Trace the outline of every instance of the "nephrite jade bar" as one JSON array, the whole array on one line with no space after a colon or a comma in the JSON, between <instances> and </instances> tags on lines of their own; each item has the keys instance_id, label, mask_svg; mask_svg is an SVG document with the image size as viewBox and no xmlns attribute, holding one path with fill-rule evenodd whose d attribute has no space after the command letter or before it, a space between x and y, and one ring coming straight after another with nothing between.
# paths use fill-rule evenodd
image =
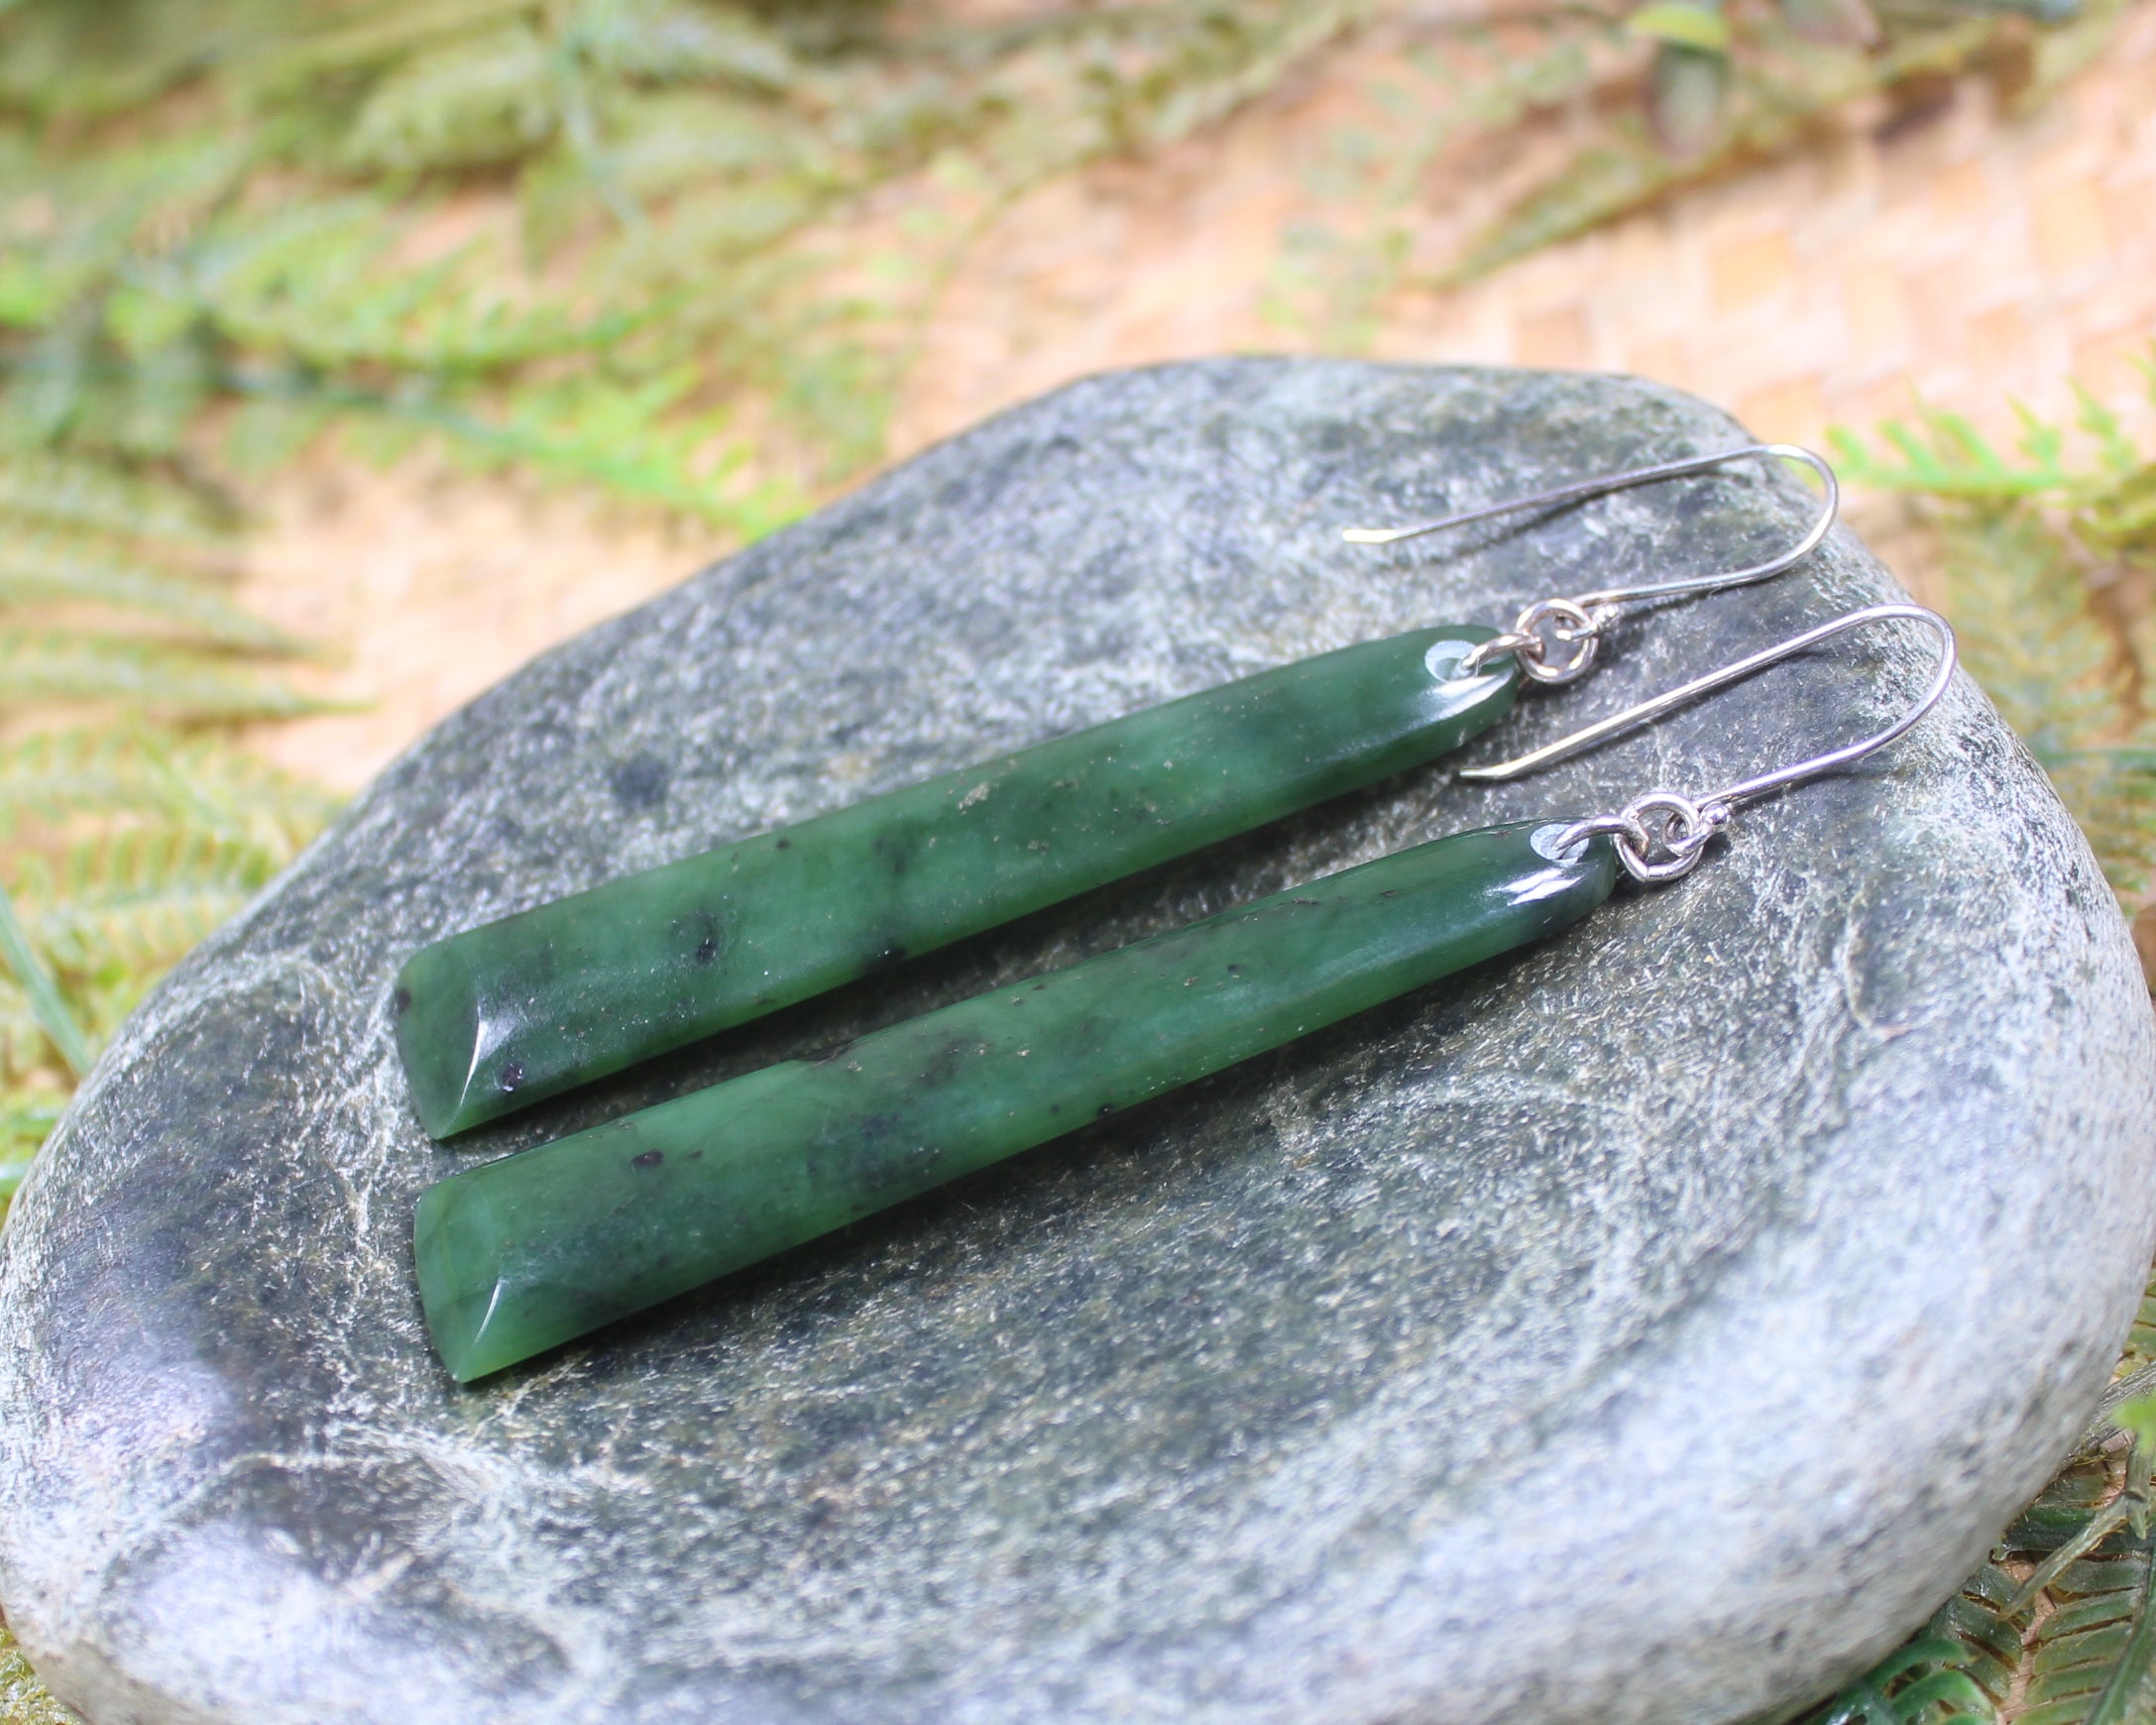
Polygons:
<instances>
[{"instance_id":1,"label":"nephrite jade bar","mask_svg":"<svg viewBox=\"0 0 2156 1725\"><path fill-rule=\"evenodd\" d=\"M1290 664L645 872L629 875L436 942L407 960L395 992L397 1044L425 1129L441 1137L1451 751L1510 711L1520 674L1511 656L1469 679L1452 675L1461 654L1492 632L1453 625L1370 642Z\"/></svg>"},{"instance_id":2,"label":"nephrite jade bar","mask_svg":"<svg viewBox=\"0 0 2156 1725\"><path fill-rule=\"evenodd\" d=\"M1561 825L1525 823L1452 836L860 1038L817 1060L783 1063L447 1178L421 1194L415 1217L416 1277L427 1322L442 1360L460 1381L484 1376L706 1282L1570 924L1608 897L1615 880L1614 851L1599 837L1563 861L1552 845Z\"/></svg>"}]
</instances>

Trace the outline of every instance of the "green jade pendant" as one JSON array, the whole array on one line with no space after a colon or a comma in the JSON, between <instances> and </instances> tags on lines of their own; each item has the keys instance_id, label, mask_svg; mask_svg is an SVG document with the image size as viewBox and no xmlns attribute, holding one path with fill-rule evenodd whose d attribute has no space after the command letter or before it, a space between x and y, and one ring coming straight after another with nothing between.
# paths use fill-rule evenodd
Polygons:
<instances>
[{"instance_id":1,"label":"green jade pendant","mask_svg":"<svg viewBox=\"0 0 2156 1725\"><path fill-rule=\"evenodd\" d=\"M1609 839L1596 837L1565 860L1554 849L1563 824L1523 823L1450 836L860 1038L817 1060L782 1063L444 1179L420 1195L414 1227L417 1280L426 1320L439 1354L456 1379L474 1380L1007 1157L1572 924L1611 894L1618 864Z\"/></svg>"},{"instance_id":2,"label":"green jade pendant","mask_svg":"<svg viewBox=\"0 0 2156 1725\"><path fill-rule=\"evenodd\" d=\"M1450 752L1509 713L1521 676L1511 655L1464 679L1458 661L1493 631L1450 625L1360 644L1279 667L1026 749L494 921L419 949L402 968L395 995L398 1047L425 1129L439 1138L1119 878L1142 870Z\"/></svg>"}]
</instances>

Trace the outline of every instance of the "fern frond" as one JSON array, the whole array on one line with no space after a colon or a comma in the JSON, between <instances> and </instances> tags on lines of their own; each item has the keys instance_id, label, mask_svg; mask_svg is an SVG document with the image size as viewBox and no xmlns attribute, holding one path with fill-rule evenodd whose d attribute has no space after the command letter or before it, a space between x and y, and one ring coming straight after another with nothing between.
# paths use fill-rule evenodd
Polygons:
<instances>
[{"instance_id":1,"label":"fern frond","mask_svg":"<svg viewBox=\"0 0 2156 1725\"><path fill-rule=\"evenodd\" d=\"M2003 457L1965 417L1934 407L1921 407L1915 425L1890 420L1880 427L1879 438L1902 458L1895 462L1844 427L1829 434L1852 483L1987 505L2024 501L2054 505L2069 511L2075 537L2098 556L2145 565L2156 564L2156 458L2143 455L2126 435L2117 416L2077 385L2081 405L2077 426L2094 446L2095 465L2081 468L2068 464L2066 434L2023 410L2022 463Z\"/></svg>"},{"instance_id":2,"label":"fern frond","mask_svg":"<svg viewBox=\"0 0 2156 1725\"><path fill-rule=\"evenodd\" d=\"M1964 1648L1951 1638L1918 1637L1839 1693L1808 1725L1946 1725L1936 1709L1943 1706L1953 1709L1947 1719L1979 1725L1996 1725L1998 1714L1991 1699L1961 1666Z\"/></svg>"},{"instance_id":3,"label":"fern frond","mask_svg":"<svg viewBox=\"0 0 2156 1725\"><path fill-rule=\"evenodd\" d=\"M288 856L335 814L340 798L214 738L162 735L137 727L43 732L0 745L0 836L31 823L54 823L74 815L115 816L177 825L192 823L225 838L239 837Z\"/></svg>"},{"instance_id":4,"label":"fern frond","mask_svg":"<svg viewBox=\"0 0 2156 1725\"><path fill-rule=\"evenodd\" d=\"M2122 718L2123 672L2114 643L2090 611L2079 571L2058 535L2027 511L1988 509L1956 513L1943 523L1946 598L1963 643L1963 657L2011 725L2042 758L2066 759L2093 743L2114 736Z\"/></svg>"},{"instance_id":5,"label":"fern frond","mask_svg":"<svg viewBox=\"0 0 2156 1725\"><path fill-rule=\"evenodd\" d=\"M2094 465L2072 463L2066 433L2023 410L2018 458L2004 454L1964 415L1922 407L1913 422L1889 421L1878 430L1879 448L1842 428L1829 433L1852 483L1909 492L1931 501L1943 558L1946 605L1963 638L1965 660L2035 753L2088 836L2114 886L2132 902L2156 886L2156 634L2147 619L2132 631L2096 609L2087 566L2096 558L2114 565L2156 559L2156 458L2142 457L2111 414L2084 395L2080 428L2096 447Z\"/></svg>"},{"instance_id":6,"label":"fern frond","mask_svg":"<svg viewBox=\"0 0 2156 1725\"><path fill-rule=\"evenodd\" d=\"M36 1677L11 1634L0 1624L0 1716L13 1725L79 1725L79 1721L54 1699Z\"/></svg>"},{"instance_id":7,"label":"fern frond","mask_svg":"<svg viewBox=\"0 0 2156 1725\"><path fill-rule=\"evenodd\" d=\"M2116 1497L2110 1474L2100 1461L2081 1460L2068 1467L2002 1536L2001 1549L2022 1558L2057 1554L2041 1571L2051 1608L2042 1614L2016 1596L2030 1591L1993 1560L1986 1563L1910 1642L1818 1712L1807 1716L1806 1725L1873 1718L1944 1723L1936 1709L1946 1707L1953 1718L1999 1719L2018 1689L2017 1725L2122 1725L2121 1703L2132 1698L2147 1667L2140 1644L2156 1639L2156 1613L2148 1610L2149 1544L2123 1525L2140 1500Z\"/></svg>"},{"instance_id":8,"label":"fern frond","mask_svg":"<svg viewBox=\"0 0 2156 1725\"><path fill-rule=\"evenodd\" d=\"M2113 485L2099 489L2084 488L2077 500L2074 527L2078 537L2094 551L2144 567L2156 566L2156 461L2120 478Z\"/></svg>"},{"instance_id":9,"label":"fern frond","mask_svg":"<svg viewBox=\"0 0 2156 1725\"><path fill-rule=\"evenodd\" d=\"M2125 1355L2128 1366L2141 1366L2156 1360L2156 1284L2145 1290L2127 1339Z\"/></svg>"},{"instance_id":10,"label":"fern frond","mask_svg":"<svg viewBox=\"0 0 2156 1725\"><path fill-rule=\"evenodd\" d=\"M120 612L172 626L212 645L284 654L300 652L303 644L205 586L201 580L98 553L76 539L43 536L0 539L0 606L66 604Z\"/></svg>"},{"instance_id":11,"label":"fern frond","mask_svg":"<svg viewBox=\"0 0 2156 1725\"><path fill-rule=\"evenodd\" d=\"M797 181L803 194L836 191L849 180L822 130L781 110L732 94L687 88L643 95L607 128L606 147L610 165L622 183L642 200L656 200L701 185L730 183L756 176L776 175Z\"/></svg>"},{"instance_id":12,"label":"fern frond","mask_svg":"<svg viewBox=\"0 0 2156 1725\"><path fill-rule=\"evenodd\" d=\"M680 375L652 380L638 389L596 389L582 383L542 397L533 391L516 418L493 421L453 407L378 405L383 419L411 431L438 433L455 453L484 468L516 463L599 482L621 495L640 499L731 528L745 538L759 536L806 513L807 498L783 478L739 485L733 478L745 462L744 451L724 441L725 415L673 420L666 415L688 381Z\"/></svg>"},{"instance_id":13,"label":"fern frond","mask_svg":"<svg viewBox=\"0 0 2156 1725\"><path fill-rule=\"evenodd\" d=\"M118 888L80 898L38 919L37 935L66 972L87 976L113 975L140 977L163 972L246 906L254 894L254 886L228 880L169 881L123 893Z\"/></svg>"},{"instance_id":14,"label":"fern frond","mask_svg":"<svg viewBox=\"0 0 2156 1725\"><path fill-rule=\"evenodd\" d=\"M17 0L6 16L5 52L0 54L0 106L44 116L63 115L91 120L127 114L200 72L215 56L227 31L243 21L250 9L246 0L201 0L187 7L43 4Z\"/></svg>"},{"instance_id":15,"label":"fern frond","mask_svg":"<svg viewBox=\"0 0 2156 1725\"><path fill-rule=\"evenodd\" d=\"M48 453L0 458L0 521L16 531L18 523L62 527L128 541L210 554L226 551L231 539L228 515L196 490L144 471L131 471L107 462Z\"/></svg>"},{"instance_id":16,"label":"fern frond","mask_svg":"<svg viewBox=\"0 0 2156 1725\"><path fill-rule=\"evenodd\" d=\"M167 287L228 346L260 358L231 365L221 374L223 388L245 387L244 377L268 364L300 368L314 382L341 375L355 386L386 373L410 373L437 389L565 356L606 353L650 322L662 306L613 303L590 313L541 297L525 302L504 285L517 274L494 248L478 241L416 269L398 262L395 251L428 210L396 209L377 196L292 201L273 212L254 211L205 234Z\"/></svg>"},{"instance_id":17,"label":"fern frond","mask_svg":"<svg viewBox=\"0 0 2156 1725\"><path fill-rule=\"evenodd\" d=\"M1644 116L1629 113L1471 240L1434 284L1450 288L1476 279L1542 246L1576 236L1686 185L1782 155L1806 137L1819 116L1887 90L1920 72L1956 75L1980 67L2022 28L2016 20L1999 16L1957 15L1927 14L1896 31L1876 52L1804 40L1799 34L1763 19L1754 25L1747 53L1735 57L1713 139L1691 156L1673 154L1655 141Z\"/></svg>"},{"instance_id":18,"label":"fern frond","mask_svg":"<svg viewBox=\"0 0 2156 1725\"><path fill-rule=\"evenodd\" d=\"M210 838L189 829L141 827L104 835L69 847L57 869L33 854L20 862L18 887L29 934L60 973L79 976L154 972L169 966L235 913L272 877L284 859L245 842Z\"/></svg>"},{"instance_id":19,"label":"fern frond","mask_svg":"<svg viewBox=\"0 0 2156 1725\"><path fill-rule=\"evenodd\" d=\"M149 644L133 638L61 632L36 634L0 630L0 702L101 702L187 720L275 718L350 710L351 703L310 696L273 678L209 655Z\"/></svg>"},{"instance_id":20,"label":"fern frond","mask_svg":"<svg viewBox=\"0 0 2156 1725\"><path fill-rule=\"evenodd\" d=\"M39 948L45 943L20 921L10 894L0 889L0 964L11 974L40 1029L65 1062L71 1073L78 1078L87 1072L91 1060L88 1045Z\"/></svg>"},{"instance_id":21,"label":"fern frond","mask_svg":"<svg viewBox=\"0 0 2156 1725\"><path fill-rule=\"evenodd\" d=\"M339 154L347 168L395 172L473 169L518 161L552 139L561 122L561 85L544 43L529 25L519 20L418 52L384 78L368 95Z\"/></svg>"},{"instance_id":22,"label":"fern frond","mask_svg":"<svg viewBox=\"0 0 2156 1725\"><path fill-rule=\"evenodd\" d=\"M1690 177L1691 169L1665 155L1641 125L1628 125L1606 142L1583 150L1562 173L1528 196L1471 243L1456 263L1439 278L1449 288L1475 281L1520 258L1574 237L1645 203Z\"/></svg>"},{"instance_id":23,"label":"fern frond","mask_svg":"<svg viewBox=\"0 0 2156 1725\"><path fill-rule=\"evenodd\" d=\"M1298 224L1287 236L1270 287L1268 318L1312 333L1325 351L1365 351L1374 339L1382 306L1406 281L1428 179L1444 151L1463 138L1509 130L1533 113L1578 102L1608 76L1593 51L1597 35L1566 23L1545 25L1532 47L1511 34L1502 48L1484 30L1463 33L1456 47L1464 62L1412 58L1413 83L1377 86L1374 120L1393 119L1383 137L1358 127L1337 132L1305 171L1305 192L1328 215Z\"/></svg>"},{"instance_id":24,"label":"fern frond","mask_svg":"<svg viewBox=\"0 0 2156 1725\"><path fill-rule=\"evenodd\" d=\"M54 1078L67 1079L69 1071L51 1043L26 990L10 973L0 975L0 1083L10 1088L0 1093L12 1094L19 1082L41 1072L48 1072L47 1084Z\"/></svg>"},{"instance_id":25,"label":"fern frond","mask_svg":"<svg viewBox=\"0 0 2156 1725\"><path fill-rule=\"evenodd\" d=\"M63 1094L35 1087L10 1085L0 1095L0 1216L12 1200L38 1151L56 1126L66 1101ZM8 1694L5 1665L0 1662L0 1716L14 1725L23 1715L7 1710Z\"/></svg>"},{"instance_id":26,"label":"fern frond","mask_svg":"<svg viewBox=\"0 0 2156 1725\"><path fill-rule=\"evenodd\" d=\"M1223 119L1278 86L1291 70L1336 40L1372 10L1354 0L1327 0L1319 4L1280 5L1266 15L1243 17L1214 8L1192 15L1192 27L1170 43L1158 61L1127 81L1110 104L1116 135L1127 146L1155 148L1174 143Z\"/></svg>"},{"instance_id":27,"label":"fern frond","mask_svg":"<svg viewBox=\"0 0 2156 1725\"><path fill-rule=\"evenodd\" d=\"M508 21L524 18L533 11L531 0L391 0L386 4L363 7L322 6L308 11L285 8L298 14L295 30L288 23L283 42L268 45L241 68L241 75L258 100L282 96L291 98L318 91L321 86L370 74L416 51Z\"/></svg>"},{"instance_id":28,"label":"fern frond","mask_svg":"<svg viewBox=\"0 0 2156 1725\"><path fill-rule=\"evenodd\" d=\"M1994 1563L1988 1561L1938 1610L1919 1636L1923 1641L1953 1643L1961 1650L1949 1665L1965 1673L1996 1711L2005 1707L2022 1664L2023 1638L2032 1612L2010 1613L2007 1605L2017 1590L2015 1581Z\"/></svg>"},{"instance_id":29,"label":"fern frond","mask_svg":"<svg viewBox=\"0 0 2156 1725\"><path fill-rule=\"evenodd\" d=\"M1834 427L1828 434L1847 482L1881 489L1919 491L1933 496L1992 502L2039 497L2057 491L2067 483L2056 442L2031 434L2031 453L2038 458L2023 466L2006 459L1964 415L1929 406L1920 407L1917 426L1890 419L1879 427L1878 437L1902 458L1897 463L1846 428Z\"/></svg>"},{"instance_id":30,"label":"fern frond","mask_svg":"<svg viewBox=\"0 0 2156 1725\"><path fill-rule=\"evenodd\" d=\"M575 43L599 68L616 76L664 83L717 79L760 90L784 90L799 80L801 68L785 40L745 11L683 0L586 0L571 26Z\"/></svg>"},{"instance_id":31,"label":"fern frond","mask_svg":"<svg viewBox=\"0 0 2156 1725\"><path fill-rule=\"evenodd\" d=\"M2082 576L2060 535L2028 509L1982 508L1963 511L1942 525L1948 607L1962 638L1966 663L2030 747L2085 832L2115 887L2129 896L2145 893L2156 880L2156 723L2135 717L2117 640L2092 611Z\"/></svg>"},{"instance_id":32,"label":"fern frond","mask_svg":"<svg viewBox=\"0 0 2156 1725\"><path fill-rule=\"evenodd\" d=\"M2036 1630L2020 1725L2119 1725L2147 1668L2147 1644L2156 1627L2156 1614L2149 1611L2150 1554L2144 1542L2113 1554L2072 1564L2052 1587L2059 1606Z\"/></svg>"}]
</instances>

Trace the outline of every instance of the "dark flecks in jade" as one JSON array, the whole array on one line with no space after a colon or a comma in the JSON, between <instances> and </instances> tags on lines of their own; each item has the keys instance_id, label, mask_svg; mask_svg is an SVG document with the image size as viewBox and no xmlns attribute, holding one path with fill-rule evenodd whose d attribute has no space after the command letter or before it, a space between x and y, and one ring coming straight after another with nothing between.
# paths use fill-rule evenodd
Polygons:
<instances>
[{"instance_id":1,"label":"dark flecks in jade","mask_svg":"<svg viewBox=\"0 0 2156 1725\"><path fill-rule=\"evenodd\" d=\"M459 1379L476 1378L1025 1149L1568 925L1609 895L1616 865L1605 839L1571 862L1551 862L1532 850L1534 822L1443 838L1182 929L864 1036L830 1056L763 1069L608 1124L451 1177L421 1195L414 1226L419 1285L428 1323L444 1362Z\"/></svg>"},{"instance_id":2,"label":"dark flecks in jade","mask_svg":"<svg viewBox=\"0 0 2156 1725\"><path fill-rule=\"evenodd\" d=\"M788 829L688 858L459 934L415 952L397 978L411 1005L397 1016L398 1048L425 1127L442 1137L700 1038L1445 754L1510 711L1519 675L1510 658L1480 677L1439 683L1426 662L1437 641L1489 639L1491 631L1452 625L1374 641L1289 664L962 771L881 795Z\"/></svg>"}]
</instances>

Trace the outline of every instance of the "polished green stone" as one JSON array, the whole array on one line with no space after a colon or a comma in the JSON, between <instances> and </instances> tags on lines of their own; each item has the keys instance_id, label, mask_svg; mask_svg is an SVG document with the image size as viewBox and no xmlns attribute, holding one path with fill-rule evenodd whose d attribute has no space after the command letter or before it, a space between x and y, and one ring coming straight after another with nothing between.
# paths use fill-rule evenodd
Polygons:
<instances>
[{"instance_id":1,"label":"polished green stone","mask_svg":"<svg viewBox=\"0 0 2156 1725\"><path fill-rule=\"evenodd\" d=\"M424 1125L439 1138L1112 880L1139 871L1450 751L1509 712L1520 674L1509 656L1471 679L1450 675L1461 653L1492 632L1450 625L1366 643L1290 664L528 910L424 947L404 964L396 990L397 1046Z\"/></svg>"},{"instance_id":2,"label":"polished green stone","mask_svg":"<svg viewBox=\"0 0 2156 1725\"><path fill-rule=\"evenodd\" d=\"M475 1379L954 1179L1568 925L1609 896L1616 870L1608 841L1597 839L1571 862L1544 856L1558 827L1526 823L1451 836L863 1037L820 1059L777 1065L448 1178L420 1196L414 1243L421 1300L437 1350L456 1378Z\"/></svg>"}]
</instances>

